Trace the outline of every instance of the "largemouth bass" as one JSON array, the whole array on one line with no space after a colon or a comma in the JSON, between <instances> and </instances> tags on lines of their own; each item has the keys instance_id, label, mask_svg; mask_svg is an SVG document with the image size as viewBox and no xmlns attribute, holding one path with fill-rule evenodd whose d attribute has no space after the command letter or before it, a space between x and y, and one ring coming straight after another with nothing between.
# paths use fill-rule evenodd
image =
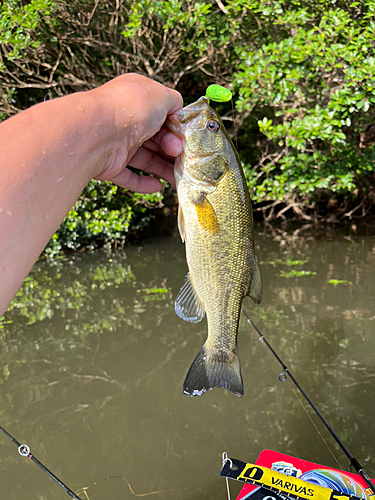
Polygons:
<instances>
[{"instance_id":1,"label":"largemouth bass","mask_svg":"<svg viewBox=\"0 0 375 500\"><path fill-rule=\"evenodd\" d=\"M192 364L184 382L184 393L191 396L197 396L214 387L224 388L241 397L244 393L237 343L237 334L242 301L247 294L258 305L262 298L262 284L253 242L253 221L249 195L239 158L220 118L210 106L207 98L203 97L196 102L185 107L171 116L167 126L183 140L183 153L176 159L175 174L179 204L178 225L181 237L185 244L189 272L175 302L175 310L178 316L188 322L200 322L206 313L208 326L208 338Z\"/></svg>"}]
</instances>

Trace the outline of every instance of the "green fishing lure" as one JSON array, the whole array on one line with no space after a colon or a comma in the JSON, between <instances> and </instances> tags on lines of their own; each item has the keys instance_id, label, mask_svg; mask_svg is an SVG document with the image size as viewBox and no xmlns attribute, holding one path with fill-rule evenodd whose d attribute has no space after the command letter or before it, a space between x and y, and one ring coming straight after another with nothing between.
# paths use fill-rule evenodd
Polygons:
<instances>
[{"instance_id":1,"label":"green fishing lure","mask_svg":"<svg viewBox=\"0 0 375 500\"><path fill-rule=\"evenodd\" d=\"M216 84L212 84L207 88L205 97L212 100L216 102L226 102L231 100L232 98L232 94L230 90L222 86Z\"/></svg>"}]
</instances>

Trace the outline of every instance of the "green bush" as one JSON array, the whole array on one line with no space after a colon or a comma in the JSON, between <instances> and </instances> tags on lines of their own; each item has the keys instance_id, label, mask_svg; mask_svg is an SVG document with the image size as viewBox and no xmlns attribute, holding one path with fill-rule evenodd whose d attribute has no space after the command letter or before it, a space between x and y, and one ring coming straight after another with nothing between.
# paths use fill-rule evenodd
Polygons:
<instances>
[{"instance_id":1,"label":"green bush","mask_svg":"<svg viewBox=\"0 0 375 500\"><path fill-rule=\"evenodd\" d=\"M145 0L124 2L84 0L5 0L0 8L0 113L3 118L44 99L93 88L122 73L133 71L146 75L180 91L188 103L203 94L208 84L217 83L231 87L236 96L238 143L253 201L273 207L280 202L281 214L289 207L303 216L321 200L337 208L332 199L340 199L345 212L352 202L366 212L373 202L375 128L373 124L375 105L375 0L347 3L340 0L249 0L209 1ZM84 191L83 196L55 236L50 248L62 245L74 248L121 240L143 202L129 194L113 197L110 207L106 205L107 193L112 192L110 187L97 189L95 182ZM218 111L231 120L231 107L219 106Z\"/></svg>"},{"instance_id":2,"label":"green bush","mask_svg":"<svg viewBox=\"0 0 375 500\"><path fill-rule=\"evenodd\" d=\"M149 224L149 207L160 206L162 194L142 195L128 192L109 182L97 181L93 180L87 186L80 197L46 247L45 252L48 256L53 257L61 251L63 247L69 250L77 250L81 248L92 250L103 246L110 247L124 244L129 229L141 229Z\"/></svg>"},{"instance_id":3,"label":"green bush","mask_svg":"<svg viewBox=\"0 0 375 500\"><path fill-rule=\"evenodd\" d=\"M295 196L308 195L312 201L319 190L329 190L337 193L352 192L358 187L364 187L364 181L374 169L374 140L365 132L374 120L375 88L375 26L374 21L375 3L371 0L350 3L324 1L313 3L306 1L288 2L237 2L248 8L261 27L256 36L257 40L238 52L241 62L234 76L235 84L239 91L238 107L240 111L247 110L263 117L258 120L259 130L265 137L262 142L263 155L257 169L253 170L252 180L257 200L290 198L291 193Z\"/></svg>"}]
</instances>

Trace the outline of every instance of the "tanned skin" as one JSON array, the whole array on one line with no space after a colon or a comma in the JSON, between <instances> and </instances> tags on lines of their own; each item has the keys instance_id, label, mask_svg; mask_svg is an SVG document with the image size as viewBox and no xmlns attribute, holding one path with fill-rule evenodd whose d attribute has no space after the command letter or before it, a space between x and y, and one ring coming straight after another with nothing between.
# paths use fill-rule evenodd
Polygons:
<instances>
[{"instance_id":1,"label":"tanned skin","mask_svg":"<svg viewBox=\"0 0 375 500\"><path fill-rule=\"evenodd\" d=\"M94 90L70 95L38 104L0 123L0 318L42 251L73 205L83 189L91 179L108 180L124 188L140 193L151 193L160 190L162 185L156 176L174 185L173 161L182 151L181 141L164 126L166 117L182 107L182 99L179 93L140 75L128 74L119 77ZM140 176L130 171L127 166L142 170L156 177Z\"/></svg>"}]
</instances>

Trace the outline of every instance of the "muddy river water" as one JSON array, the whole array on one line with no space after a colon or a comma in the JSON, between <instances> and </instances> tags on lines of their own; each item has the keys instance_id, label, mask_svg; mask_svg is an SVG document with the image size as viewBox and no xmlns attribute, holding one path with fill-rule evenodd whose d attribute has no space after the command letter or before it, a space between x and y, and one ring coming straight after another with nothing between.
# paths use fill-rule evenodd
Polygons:
<instances>
[{"instance_id":1,"label":"muddy river water","mask_svg":"<svg viewBox=\"0 0 375 500\"><path fill-rule=\"evenodd\" d=\"M222 452L244 461L255 461L261 450L268 448L334 467L339 463L344 469L349 463L323 426L312 416L330 449L324 443L287 382L279 382L281 368L245 320L241 319L238 342L246 395L241 399L219 388L195 399L182 395L182 384L189 367L206 338L206 321L196 324L185 323L175 315L173 303L187 271L183 244L176 235L139 246L129 246L115 254L77 254L50 264L38 261L0 325L0 424L19 441L27 443L36 457L83 499L133 499L128 483L136 494L153 493L147 498L180 500L226 498L225 482L219 475ZM264 298L260 306L254 306L250 298L244 301L244 308L353 454L374 478L375 468L375 236L344 231L310 228L269 230L259 227L255 239L264 287ZM0 497L9 500L62 500L69 497L31 461L18 455L16 446L0 434ZM240 489L232 482L232 497Z\"/></svg>"}]
</instances>

